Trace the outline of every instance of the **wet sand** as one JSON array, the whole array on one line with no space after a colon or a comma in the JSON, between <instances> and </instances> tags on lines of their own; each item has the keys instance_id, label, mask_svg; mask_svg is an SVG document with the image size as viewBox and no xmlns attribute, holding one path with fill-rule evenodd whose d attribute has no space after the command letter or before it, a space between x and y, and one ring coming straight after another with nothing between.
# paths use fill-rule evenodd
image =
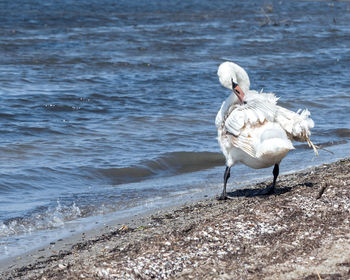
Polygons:
<instances>
[{"instance_id":1,"label":"wet sand","mask_svg":"<svg viewBox=\"0 0 350 280\"><path fill-rule=\"evenodd\" d=\"M276 193L271 195L262 195L262 191L271 181L263 182L229 193L235 199L224 201L218 201L213 198L137 218L122 225L112 224L100 229L62 240L1 265L0 279L306 279L350 279L350 160L348 159L279 177Z\"/></svg>"}]
</instances>

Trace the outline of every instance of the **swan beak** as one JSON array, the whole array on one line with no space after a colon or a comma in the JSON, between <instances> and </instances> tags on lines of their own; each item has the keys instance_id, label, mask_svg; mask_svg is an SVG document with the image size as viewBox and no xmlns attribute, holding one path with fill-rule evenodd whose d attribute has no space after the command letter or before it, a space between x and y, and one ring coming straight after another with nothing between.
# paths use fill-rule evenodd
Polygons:
<instances>
[{"instance_id":1,"label":"swan beak","mask_svg":"<svg viewBox=\"0 0 350 280\"><path fill-rule=\"evenodd\" d=\"M236 95L237 96L241 103L242 104L244 103L244 99L245 95L241 88L240 88L238 84L237 83L233 89L233 91Z\"/></svg>"}]
</instances>

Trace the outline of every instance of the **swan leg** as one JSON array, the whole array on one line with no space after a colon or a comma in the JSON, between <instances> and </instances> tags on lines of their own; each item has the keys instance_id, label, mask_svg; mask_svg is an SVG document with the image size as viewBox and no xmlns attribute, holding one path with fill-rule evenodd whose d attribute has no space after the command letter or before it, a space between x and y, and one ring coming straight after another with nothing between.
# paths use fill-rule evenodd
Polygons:
<instances>
[{"instance_id":1,"label":"swan leg","mask_svg":"<svg viewBox=\"0 0 350 280\"><path fill-rule=\"evenodd\" d=\"M225 170L224 177L224 183L223 190L221 196L217 199L220 200L226 200L228 198L227 195L226 188L227 182L230 176L230 167L227 166Z\"/></svg>"},{"instance_id":2,"label":"swan leg","mask_svg":"<svg viewBox=\"0 0 350 280\"><path fill-rule=\"evenodd\" d=\"M279 175L279 164L275 164L273 171L274 178L273 179L273 185L272 183L273 189L274 189L278 175Z\"/></svg>"},{"instance_id":3,"label":"swan leg","mask_svg":"<svg viewBox=\"0 0 350 280\"><path fill-rule=\"evenodd\" d=\"M266 195L273 194L275 191L275 187L277 178L279 174L279 165L277 164L275 164L273 171L273 176L274 176L272 185L267 188L264 190L263 190L261 194Z\"/></svg>"}]
</instances>

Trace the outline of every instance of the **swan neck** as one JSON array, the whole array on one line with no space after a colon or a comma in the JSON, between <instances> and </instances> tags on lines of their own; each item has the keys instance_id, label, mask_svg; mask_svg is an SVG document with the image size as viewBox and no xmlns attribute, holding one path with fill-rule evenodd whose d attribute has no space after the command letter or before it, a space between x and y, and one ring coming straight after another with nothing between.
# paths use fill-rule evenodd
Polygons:
<instances>
[{"instance_id":1,"label":"swan neck","mask_svg":"<svg viewBox=\"0 0 350 280\"><path fill-rule=\"evenodd\" d=\"M237 82L238 84L241 88L244 93L248 93L250 86L250 82L249 77L245 70L239 66L237 65L236 65L237 67L235 73L236 71Z\"/></svg>"}]
</instances>

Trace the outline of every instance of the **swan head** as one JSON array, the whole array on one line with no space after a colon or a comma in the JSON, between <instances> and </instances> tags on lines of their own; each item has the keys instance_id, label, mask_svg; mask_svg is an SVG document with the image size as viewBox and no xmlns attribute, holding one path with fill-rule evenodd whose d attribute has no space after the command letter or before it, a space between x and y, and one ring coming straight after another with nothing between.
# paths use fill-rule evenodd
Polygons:
<instances>
[{"instance_id":1,"label":"swan head","mask_svg":"<svg viewBox=\"0 0 350 280\"><path fill-rule=\"evenodd\" d=\"M217 74L218 74L219 80L222 86L231 90L237 96L238 100L242 103L244 102L245 93L249 92L250 85L250 81L248 75L244 69L238 65L232 62L227 61L223 63L219 66Z\"/></svg>"}]
</instances>

